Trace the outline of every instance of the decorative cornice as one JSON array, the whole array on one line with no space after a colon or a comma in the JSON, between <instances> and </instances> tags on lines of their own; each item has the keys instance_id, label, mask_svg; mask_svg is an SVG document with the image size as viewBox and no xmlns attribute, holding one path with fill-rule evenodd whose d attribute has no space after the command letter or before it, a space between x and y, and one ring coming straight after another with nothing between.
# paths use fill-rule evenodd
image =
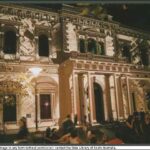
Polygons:
<instances>
[{"instance_id":1,"label":"decorative cornice","mask_svg":"<svg viewBox=\"0 0 150 150\"><path fill-rule=\"evenodd\" d=\"M0 13L2 13L8 15L8 14L11 15L18 16L18 18L28 18L37 19L41 21L47 20L45 21L52 21L50 22L54 21L57 22L59 21L58 16L58 14L53 12L46 11L38 9L25 7L21 6L4 4L0 4Z\"/></svg>"},{"instance_id":2,"label":"decorative cornice","mask_svg":"<svg viewBox=\"0 0 150 150\"><path fill-rule=\"evenodd\" d=\"M95 19L88 17L81 16L78 14L72 14L64 13L62 12L61 16L63 21L66 22L71 22L76 25L87 26L94 28L98 28L102 29L111 30L116 33L121 34L119 33L129 36L131 36L139 38L147 38L145 39L149 38L150 40L150 35L144 32L145 31L140 31L132 29L129 27L125 27L119 23L113 22L114 21L109 22L111 21L106 21Z\"/></svg>"},{"instance_id":3,"label":"decorative cornice","mask_svg":"<svg viewBox=\"0 0 150 150\"><path fill-rule=\"evenodd\" d=\"M72 60L74 63L74 69L79 70L92 71L96 71L98 73L111 73L109 74L113 73L124 74L128 74L132 76L136 76L140 73L141 76L147 78L147 79L150 78L149 71L150 73L150 71L142 69L142 73L138 68L134 69L133 68L131 65L118 63L113 63L98 61L91 61L93 62L86 60Z\"/></svg>"},{"instance_id":4,"label":"decorative cornice","mask_svg":"<svg viewBox=\"0 0 150 150\"><path fill-rule=\"evenodd\" d=\"M79 15L76 15L65 13L62 12L61 16L64 22L72 22L77 25L84 25L92 27L97 27L103 29L116 29L114 28L119 27L119 24L114 23L112 22L108 22L96 19L91 18L89 17L85 17L78 14Z\"/></svg>"},{"instance_id":5,"label":"decorative cornice","mask_svg":"<svg viewBox=\"0 0 150 150\"><path fill-rule=\"evenodd\" d=\"M139 30L129 29L131 28L122 27L120 26L116 31L117 34L122 34L128 36L130 36L143 39L150 39L150 35L146 33L138 31Z\"/></svg>"}]
</instances>

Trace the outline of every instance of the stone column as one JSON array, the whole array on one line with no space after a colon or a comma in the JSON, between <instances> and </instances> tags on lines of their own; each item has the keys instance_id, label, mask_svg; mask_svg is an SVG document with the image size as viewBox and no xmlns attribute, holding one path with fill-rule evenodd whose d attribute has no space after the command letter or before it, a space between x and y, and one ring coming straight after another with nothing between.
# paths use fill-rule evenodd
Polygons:
<instances>
[{"instance_id":1,"label":"stone column","mask_svg":"<svg viewBox=\"0 0 150 150\"><path fill-rule=\"evenodd\" d=\"M112 74L109 78L110 90L110 96L111 102L112 112L113 120L117 120L117 113L116 100L115 94L114 81L113 75Z\"/></svg>"},{"instance_id":2,"label":"stone column","mask_svg":"<svg viewBox=\"0 0 150 150\"><path fill-rule=\"evenodd\" d=\"M73 97L74 107L73 114L76 115L77 113L77 102L78 96L78 92L77 88L78 90L77 85L77 74L73 73L73 78L72 76L73 82Z\"/></svg>"},{"instance_id":3,"label":"stone column","mask_svg":"<svg viewBox=\"0 0 150 150\"><path fill-rule=\"evenodd\" d=\"M39 42L39 37L37 36L35 36L35 60L37 60L38 62L39 58L39 44L38 46Z\"/></svg>"},{"instance_id":4,"label":"stone column","mask_svg":"<svg viewBox=\"0 0 150 150\"><path fill-rule=\"evenodd\" d=\"M56 118L55 108L56 110L55 103L55 93L53 92L51 93L50 94L51 99L50 97L51 112L51 118L54 119Z\"/></svg>"},{"instance_id":5,"label":"stone column","mask_svg":"<svg viewBox=\"0 0 150 150\"><path fill-rule=\"evenodd\" d=\"M124 118L127 118L129 114L129 109L128 96L128 91L127 86L126 82L127 84L126 80L126 76L122 77L122 81L121 79L122 83L121 82L122 94L123 103L124 113Z\"/></svg>"},{"instance_id":6,"label":"stone column","mask_svg":"<svg viewBox=\"0 0 150 150\"><path fill-rule=\"evenodd\" d=\"M116 107L115 105L116 109L116 111L117 115L116 113L117 117L116 115L118 121L119 113L119 107L118 96L118 92L116 79L116 75L114 73L114 81L115 95L115 101Z\"/></svg>"},{"instance_id":7,"label":"stone column","mask_svg":"<svg viewBox=\"0 0 150 150\"><path fill-rule=\"evenodd\" d=\"M79 85L78 78L78 74L76 74L75 77L75 82L74 80L75 84L75 87L74 92L77 92L75 93L76 97L75 102L76 106L75 113L77 115L78 121L77 123L80 124L81 122L81 114L80 103L79 90Z\"/></svg>"},{"instance_id":8,"label":"stone column","mask_svg":"<svg viewBox=\"0 0 150 150\"><path fill-rule=\"evenodd\" d=\"M88 51L88 37L89 36L85 35L85 53L89 52Z\"/></svg>"},{"instance_id":9,"label":"stone column","mask_svg":"<svg viewBox=\"0 0 150 150\"><path fill-rule=\"evenodd\" d=\"M93 79L89 73L88 74L88 89L89 95L90 109L90 117L91 123L96 123L97 121L96 120L96 116L95 103L94 94Z\"/></svg>"},{"instance_id":10,"label":"stone column","mask_svg":"<svg viewBox=\"0 0 150 150\"><path fill-rule=\"evenodd\" d=\"M52 46L51 39L52 38L48 37L48 41L49 47L48 46L49 50L49 60L52 60L50 59L54 56L52 56L54 52L52 50Z\"/></svg>"},{"instance_id":11,"label":"stone column","mask_svg":"<svg viewBox=\"0 0 150 150\"><path fill-rule=\"evenodd\" d=\"M129 114L132 114L132 110L131 103L130 94L129 83L129 79L126 75L126 80L127 90L128 104Z\"/></svg>"},{"instance_id":12,"label":"stone column","mask_svg":"<svg viewBox=\"0 0 150 150\"><path fill-rule=\"evenodd\" d=\"M113 118L112 113L112 107L110 93L110 86L109 79L110 75L105 75L105 83L106 87L105 85L106 89L106 92L105 90L106 94L106 99L107 111L108 117L107 115L108 120L112 120L112 116Z\"/></svg>"},{"instance_id":13,"label":"stone column","mask_svg":"<svg viewBox=\"0 0 150 150\"><path fill-rule=\"evenodd\" d=\"M118 77L117 82L118 91L118 95L119 109L119 115L120 119L124 119L124 110L123 101L122 88L122 84L121 77Z\"/></svg>"},{"instance_id":14,"label":"stone column","mask_svg":"<svg viewBox=\"0 0 150 150\"><path fill-rule=\"evenodd\" d=\"M84 122L84 81L83 83L84 78L83 74L79 74L78 77L79 92L79 98L80 112L80 120L79 120L81 124Z\"/></svg>"},{"instance_id":15,"label":"stone column","mask_svg":"<svg viewBox=\"0 0 150 150\"><path fill-rule=\"evenodd\" d=\"M16 34L16 59L19 59L20 55L19 50L20 40L19 42L20 38L19 40L19 34Z\"/></svg>"}]
</instances>

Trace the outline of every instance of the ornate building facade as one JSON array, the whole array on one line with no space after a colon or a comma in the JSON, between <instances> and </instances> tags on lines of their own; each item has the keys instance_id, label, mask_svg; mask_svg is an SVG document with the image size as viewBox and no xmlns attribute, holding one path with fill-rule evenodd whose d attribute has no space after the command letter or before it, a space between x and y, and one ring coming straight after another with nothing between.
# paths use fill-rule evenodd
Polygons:
<instances>
[{"instance_id":1,"label":"ornate building facade","mask_svg":"<svg viewBox=\"0 0 150 150\"><path fill-rule=\"evenodd\" d=\"M18 126L17 122L22 116L26 116L29 129L33 131L37 129L41 130L48 126L54 126L59 124L70 113L72 117L77 116L79 125L86 121L93 124L101 123L105 121L120 120L126 119L129 115L136 111L149 111L150 107L149 102L146 96L150 94L150 35L146 33L126 27L110 19L106 21L102 19L95 19L90 16L81 16L79 10L73 7L64 5L58 12L28 7L24 7L20 5L14 5L0 4L0 129L8 132L12 130L17 130ZM38 76L34 76L30 70L37 67L43 69Z\"/></svg>"}]
</instances>

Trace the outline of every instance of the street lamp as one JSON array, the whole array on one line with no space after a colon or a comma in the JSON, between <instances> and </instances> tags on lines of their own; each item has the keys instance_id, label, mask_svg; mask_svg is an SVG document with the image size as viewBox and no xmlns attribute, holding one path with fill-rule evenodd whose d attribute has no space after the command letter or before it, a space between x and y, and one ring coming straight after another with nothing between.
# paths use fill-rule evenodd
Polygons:
<instances>
[{"instance_id":1,"label":"street lamp","mask_svg":"<svg viewBox=\"0 0 150 150\"><path fill-rule=\"evenodd\" d=\"M37 100L37 96L36 83L36 79L35 81L35 119L36 129L37 132L38 128L38 109ZM42 68L38 67L32 67L34 68L30 68L29 70L33 75L35 78L38 77L38 76L42 70Z\"/></svg>"},{"instance_id":2,"label":"street lamp","mask_svg":"<svg viewBox=\"0 0 150 150\"><path fill-rule=\"evenodd\" d=\"M29 70L36 78L42 70L42 68L36 67L32 67L34 68L30 68Z\"/></svg>"}]
</instances>

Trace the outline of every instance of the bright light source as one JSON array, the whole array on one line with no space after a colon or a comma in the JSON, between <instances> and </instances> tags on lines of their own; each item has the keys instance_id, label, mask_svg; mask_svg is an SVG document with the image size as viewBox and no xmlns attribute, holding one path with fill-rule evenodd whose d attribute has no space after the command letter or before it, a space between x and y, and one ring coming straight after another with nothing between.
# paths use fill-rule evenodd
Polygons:
<instances>
[{"instance_id":1,"label":"bright light source","mask_svg":"<svg viewBox=\"0 0 150 150\"><path fill-rule=\"evenodd\" d=\"M44 105L47 107L48 105L49 107L49 103L47 101Z\"/></svg>"},{"instance_id":2,"label":"bright light source","mask_svg":"<svg viewBox=\"0 0 150 150\"><path fill-rule=\"evenodd\" d=\"M39 74L42 70L42 68L36 67L32 67L34 68L30 68L29 71L31 71L34 76L38 76Z\"/></svg>"}]
</instances>

